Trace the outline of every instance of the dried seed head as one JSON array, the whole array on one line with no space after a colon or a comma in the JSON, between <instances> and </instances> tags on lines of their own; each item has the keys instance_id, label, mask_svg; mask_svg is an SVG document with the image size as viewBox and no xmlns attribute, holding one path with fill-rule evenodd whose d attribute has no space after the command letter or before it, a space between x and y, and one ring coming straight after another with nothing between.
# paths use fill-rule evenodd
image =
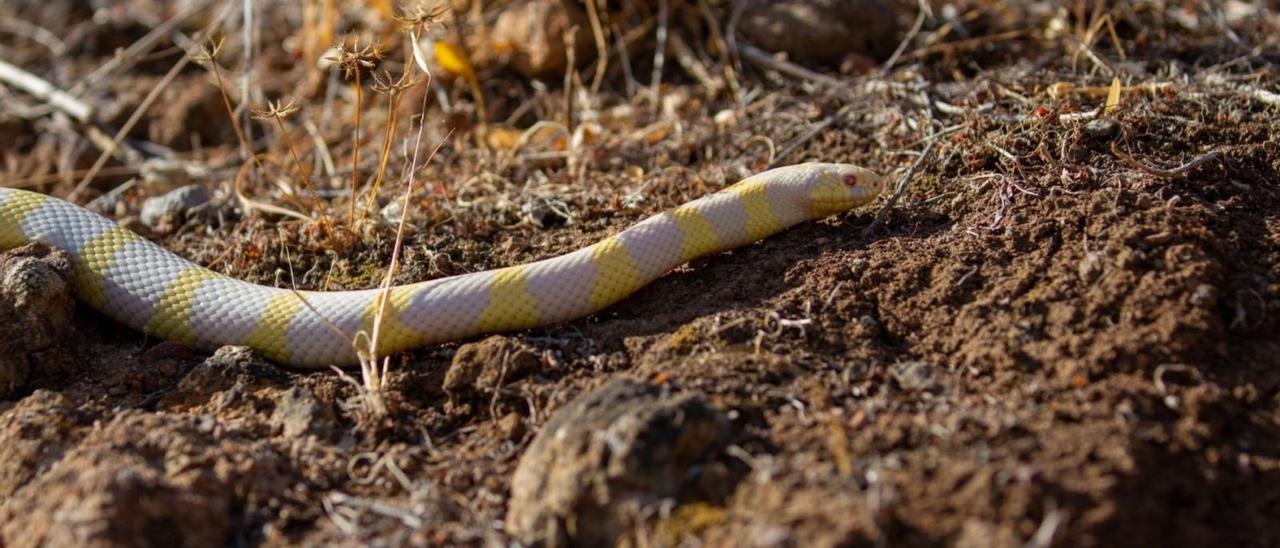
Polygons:
<instances>
[{"instance_id":1,"label":"dried seed head","mask_svg":"<svg viewBox=\"0 0 1280 548\"><path fill-rule=\"evenodd\" d=\"M410 4L402 5L400 14L396 15L395 19L403 24L406 30L424 30L433 26L442 25L441 20L448 8L444 2L435 2L428 6L427 0L418 0Z\"/></svg>"},{"instance_id":2,"label":"dried seed head","mask_svg":"<svg viewBox=\"0 0 1280 548\"><path fill-rule=\"evenodd\" d=\"M371 87L372 90L379 93L394 94L400 93L414 84L415 81L406 70L398 79L394 79L389 71L383 70L380 76L376 71L372 75L374 83Z\"/></svg>"},{"instance_id":3,"label":"dried seed head","mask_svg":"<svg viewBox=\"0 0 1280 548\"><path fill-rule=\"evenodd\" d=\"M336 66L342 67L344 78L350 78L362 68L374 68L385 54L378 45L370 44L361 47L356 39L347 36L336 47L338 51L336 56L325 58L336 62Z\"/></svg>"},{"instance_id":4,"label":"dried seed head","mask_svg":"<svg viewBox=\"0 0 1280 548\"><path fill-rule=\"evenodd\" d=\"M293 101L283 104L278 100L274 102L268 101L267 105L268 109L253 109L252 114L254 118L262 120L276 118L285 118L299 110Z\"/></svg>"},{"instance_id":5,"label":"dried seed head","mask_svg":"<svg viewBox=\"0 0 1280 548\"><path fill-rule=\"evenodd\" d=\"M191 59L198 63L211 63L216 59L225 43L225 36L220 36L215 41L212 37L205 43L199 46L200 52Z\"/></svg>"}]
</instances>

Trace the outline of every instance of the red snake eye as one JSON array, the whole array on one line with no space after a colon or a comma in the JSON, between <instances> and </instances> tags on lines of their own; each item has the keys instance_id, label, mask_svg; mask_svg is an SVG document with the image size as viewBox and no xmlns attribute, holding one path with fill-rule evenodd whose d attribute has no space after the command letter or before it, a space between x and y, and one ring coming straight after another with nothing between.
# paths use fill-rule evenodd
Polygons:
<instances>
[{"instance_id":1,"label":"red snake eye","mask_svg":"<svg viewBox=\"0 0 1280 548\"><path fill-rule=\"evenodd\" d=\"M858 182L858 178L856 174L851 173L843 175L842 180L843 184L849 187L853 187L857 186Z\"/></svg>"}]
</instances>

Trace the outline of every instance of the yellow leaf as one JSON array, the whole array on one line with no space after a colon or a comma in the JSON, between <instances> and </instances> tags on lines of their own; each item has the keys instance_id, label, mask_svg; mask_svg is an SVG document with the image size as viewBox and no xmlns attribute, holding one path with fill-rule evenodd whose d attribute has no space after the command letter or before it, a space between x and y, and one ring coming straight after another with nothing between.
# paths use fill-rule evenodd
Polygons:
<instances>
[{"instance_id":1,"label":"yellow leaf","mask_svg":"<svg viewBox=\"0 0 1280 548\"><path fill-rule=\"evenodd\" d=\"M483 125L487 120L487 111L482 91L476 74L470 62L460 48L444 41L435 41L434 50L437 62L447 71L455 75L462 76L468 83L477 104L477 114Z\"/></svg>"},{"instance_id":2,"label":"yellow leaf","mask_svg":"<svg viewBox=\"0 0 1280 548\"><path fill-rule=\"evenodd\" d=\"M1110 87L1104 109L1104 114L1111 114L1119 107L1122 87L1119 78L1114 77Z\"/></svg>"},{"instance_id":3,"label":"yellow leaf","mask_svg":"<svg viewBox=\"0 0 1280 548\"><path fill-rule=\"evenodd\" d=\"M445 41L435 41L435 56L442 68L455 75L463 76L469 80L476 78L474 70L469 61L459 48Z\"/></svg>"}]
</instances>

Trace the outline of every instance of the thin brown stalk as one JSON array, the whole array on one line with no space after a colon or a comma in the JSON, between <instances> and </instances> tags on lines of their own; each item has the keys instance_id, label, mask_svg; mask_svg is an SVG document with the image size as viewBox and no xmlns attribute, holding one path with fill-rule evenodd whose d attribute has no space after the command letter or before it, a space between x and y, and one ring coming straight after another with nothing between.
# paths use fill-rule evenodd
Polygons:
<instances>
[{"instance_id":1,"label":"thin brown stalk","mask_svg":"<svg viewBox=\"0 0 1280 548\"><path fill-rule=\"evenodd\" d=\"M354 228L359 177L358 171L361 142L362 80L361 74L364 69L373 69L383 56L383 52L378 46L368 45L361 48L355 40L345 39L338 47L340 51L335 59L347 78L352 78L355 92L354 132L352 162L352 174L349 203L348 228Z\"/></svg>"},{"instance_id":2,"label":"thin brown stalk","mask_svg":"<svg viewBox=\"0 0 1280 548\"><path fill-rule=\"evenodd\" d=\"M355 123L354 134L354 146L352 156L352 174L350 190L350 199L348 221L348 227L354 230L358 180L358 171L361 134L361 121L362 99L360 70L356 70L354 79L355 97L355 110L354 119Z\"/></svg>"},{"instance_id":3,"label":"thin brown stalk","mask_svg":"<svg viewBox=\"0 0 1280 548\"><path fill-rule=\"evenodd\" d=\"M403 91L413 84L410 75L412 68L407 68L399 80L392 80L389 74L385 74L385 78L379 78L375 75L376 84L373 90L387 94L387 106L388 110L387 121L387 126L380 152L379 166L368 199L367 206L371 211L375 206L378 193L386 172L386 167L389 160L391 147L394 140L398 119L398 108L403 95Z\"/></svg>"},{"instance_id":4,"label":"thin brown stalk","mask_svg":"<svg viewBox=\"0 0 1280 548\"><path fill-rule=\"evenodd\" d=\"M304 187L307 191L313 213L320 213L319 200L308 172L301 162L289 132L283 123L283 119L299 109L292 102L285 104L269 102L267 111L253 111L254 117L262 120L273 119L286 144Z\"/></svg>"}]
</instances>

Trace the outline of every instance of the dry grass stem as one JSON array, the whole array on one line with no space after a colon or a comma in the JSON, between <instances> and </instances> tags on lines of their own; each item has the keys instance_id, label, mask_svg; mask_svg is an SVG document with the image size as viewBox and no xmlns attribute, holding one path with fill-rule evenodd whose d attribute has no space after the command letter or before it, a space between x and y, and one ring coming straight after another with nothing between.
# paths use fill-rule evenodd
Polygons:
<instances>
[{"instance_id":1,"label":"dry grass stem","mask_svg":"<svg viewBox=\"0 0 1280 548\"><path fill-rule=\"evenodd\" d=\"M354 230L355 226L359 180L359 155L361 147L361 114L363 105L362 98L362 70L374 68L384 55L383 51L376 45L366 45L362 48L356 40L348 38L337 46L339 51L337 57L333 59L342 70L345 78L353 81L353 91L355 96L352 165L347 228Z\"/></svg>"},{"instance_id":2,"label":"dry grass stem","mask_svg":"<svg viewBox=\"0 0 1280 548\"><path fill-rule=\"evenodd\" d=\"M380 154L379 163L374 182L370 190L367 207L372 211L376 206L378 193L384 177L394 138L398 120L397 112L404 91L414 84L410 72L407 68L398 79L392 79L391 75L385 72L381 78L375 72L374 77L376 82L372 89L387 96L387 115L386 128Z\"/></svg>"},{"instance_id":3,"label":"dry grass stem","mask_svg":"<svg viewBox=\"0 0 1280 548\"><path fill-rule=\"evenodd\" d=\"M313 213L320 214L320 203L308 170L302 163L298 154L290 133L284 125L283 119L296 112L299 108L292 102L285 104L278 101L273 103L269 101L267 110L254 110L253 114L255 118L262 120L272 119L279 130L297 170L308 196Z\"/></svg>"}]
</instances>

